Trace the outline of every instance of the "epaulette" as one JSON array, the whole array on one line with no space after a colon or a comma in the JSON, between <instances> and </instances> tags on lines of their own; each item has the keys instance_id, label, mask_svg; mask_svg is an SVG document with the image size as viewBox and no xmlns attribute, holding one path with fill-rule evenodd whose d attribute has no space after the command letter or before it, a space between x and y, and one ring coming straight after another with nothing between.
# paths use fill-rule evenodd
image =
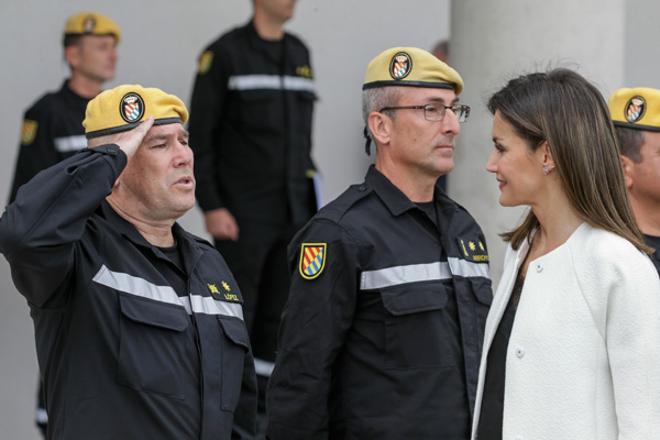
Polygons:
<instances>
[{"instance_id":1,"label":"epaulette","mask_svg":"<svg viewBox=\"0 0 660 440\"><path fill-rule=\"evenodd\" d=\"M334 200L322 208L314 218L321 219L326 219L338 223L346 213L363 199L369 196L373 190L365 183L352 185L348 189Z\"/></svg>"}]
</instances>

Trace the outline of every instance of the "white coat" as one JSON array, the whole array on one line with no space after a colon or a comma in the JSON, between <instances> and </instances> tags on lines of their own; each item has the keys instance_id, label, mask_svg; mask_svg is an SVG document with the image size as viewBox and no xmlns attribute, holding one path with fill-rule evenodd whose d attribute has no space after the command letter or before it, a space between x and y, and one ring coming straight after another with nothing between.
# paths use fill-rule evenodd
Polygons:
<instances>
[{"instance_id":1,"label":"white coat","mask_svg":"<svg viewBox=\"0 0 660 440\"><path fill-rule=\"evenodd\" d=\"M582 223L563 245L529 263L507 350L502 440L643 440L660 439L660 279L651 261L628 241L614 234ZM473 422L472 439L476 439L489 348L509 299L519 267L528 251L527 241L517 251L507 248L503 274L487 319Z\"/></svg>"}]
</instances>

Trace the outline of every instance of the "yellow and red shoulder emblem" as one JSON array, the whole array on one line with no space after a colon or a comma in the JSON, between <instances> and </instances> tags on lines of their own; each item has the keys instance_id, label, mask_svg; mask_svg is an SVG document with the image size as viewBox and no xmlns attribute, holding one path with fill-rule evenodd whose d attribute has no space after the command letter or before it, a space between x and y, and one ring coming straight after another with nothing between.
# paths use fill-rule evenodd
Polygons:
<instances>
[{"instance_id":1,"label":"yellow and red shoulder emblem","mask_svg":"<svg viewBox=\"0 0 660 440\"><path fill-rule=\"evenodd\" d=\"M209 51L205 51L199 56L198 61L198 74L205 74L210 68L212 64L213 58L213 52Z\"/></svg>"},{"instance_id":2,"label":"yellow and red shoulder emblem","mask_svg":"<svg viewBox=\"0 0 660 440\"><path fill-rule=\"evenodd\" d=\"M317 278L323 271L325 266L327 254L327 243L303 243L301 246L299 268L299 272L302 278L309 280Z\"/></svg>"},{"instance_id":3,"label":"yellow and red shoulder emblem","mask_svg":"<svg viewBox=\"0 0 660 440\"><path fill-rule=\"evenodd\" d=\"M38 125L37 121L26 119L24 119L21 129L21 143L24 145L28 145L32 144L36 136Z\"/></svg>"}]
</instances>

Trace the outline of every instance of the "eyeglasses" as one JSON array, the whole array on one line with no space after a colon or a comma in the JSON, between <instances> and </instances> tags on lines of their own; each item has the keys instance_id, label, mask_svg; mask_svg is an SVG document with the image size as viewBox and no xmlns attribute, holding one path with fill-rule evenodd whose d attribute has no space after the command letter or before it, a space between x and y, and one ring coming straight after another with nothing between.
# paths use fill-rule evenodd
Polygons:
<instances>
[{"instance_id":1,"label":"eyeglasses","mask_svg":"<svg viewBox=\"0 0 660 440\"><path fill-rule=\"evenodd\" d=\"M425 104L427 105L407 106L399 106L385 107L380 110L380 112L407 109L424 110L424 118L428 121L440 121L444 119L447 109L451 110L456 116L461 124L468 119L470 112L470 107L467 105L459 105L447 106L440 104Z\"/></svg>"}]
</instances>

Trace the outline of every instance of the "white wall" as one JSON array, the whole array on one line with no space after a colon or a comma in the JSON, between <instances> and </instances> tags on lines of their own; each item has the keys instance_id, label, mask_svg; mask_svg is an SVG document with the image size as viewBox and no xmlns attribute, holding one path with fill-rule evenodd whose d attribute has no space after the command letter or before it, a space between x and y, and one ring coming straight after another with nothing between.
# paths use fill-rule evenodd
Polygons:
<instances>
[{"instance_id":1,"label":"white wall","mask_svg":"<svg viewBox=\"0 0 660 440\"><path fill-rule=\"evenodd\" d=\"M524 210L520 208L503 208L498 204L499 192L494 176L484 170L492 146L491 135L492 118L486 108L487 99L509 80L520 75L560 67L573 69L593 82L606 96L624 82L625 11L624 0L557 0L550 2L542 0L494 0L486 3L479 0L458 0L453 3L452 16L452 62L463 75L466 85L461 100L473 106L470 120L464 126L457 145L456 166L450 181L450 193L480 221L488 242L493 280L499 280L505 246L498 235L518 224Z\"/></svg>"},{"instance_id":2,"label":"white wall","mask_svg":"<svg viewBox=\"0 0 660 440\"><path fill-rule=\"evenodd\" d=\"M650 87L660 89L660 48L657 43L660 39L660 27L657 20L660 16L660 2L651 0L626 0L626 22L625 61L626 84L620 87Z\"/></svg>"},{"instance_id":3,"label":"white wall","mask_svg":"<svg viewBox=\"0 0 660 440\"><path fill-rule=\"evenodd\" d=\"M131 2L103 0L1 0L0 5L0 54L4 63L0 73L0 95L4 104L0 108L0 151L5 159L0 162L0 204L6 200L12 176L23 110L45 91L57 88L68 72L61 53L61 33L66 17L81 10L94 10L112 16L121 26L123 33L117 79L112 85L127 82L159 87L189 101L197 55L202 47L229 28L247 21L250 11L250 0L199 0L188 2L169 2L150 0ZM325 200L337 196L350 183L361 179L369 159L364 155L360 109L361 81L368 61L383 49L397 45L413 45L430 49L437 40L449 37L449 0L304 0L299 3L296 16L289 28L303 37L311 48L320 99L315 120L315 159L325 178ZM0 437L17 440L38 438L32 423L35 387L37 374L32 327L25 302L13 289L6 260L0 257ZM182 223L193 232L202 233L201 218L196 210L185 217Z\"/></svg>"}]
</instances>

